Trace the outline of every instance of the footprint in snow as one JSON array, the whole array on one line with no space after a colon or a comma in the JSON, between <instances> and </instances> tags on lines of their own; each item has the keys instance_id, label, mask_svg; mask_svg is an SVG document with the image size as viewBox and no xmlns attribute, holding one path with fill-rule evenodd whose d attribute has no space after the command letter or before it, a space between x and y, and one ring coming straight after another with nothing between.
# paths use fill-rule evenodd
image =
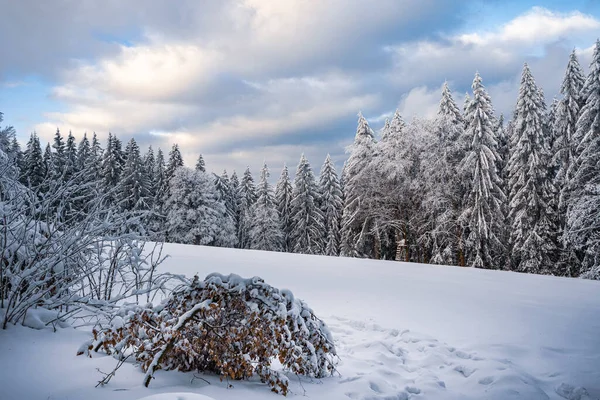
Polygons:
<instances>
[{"instance_id":1,"label":"footprint in snow","mask_svg":"<svg viewBox=\"0 0 600 400\"><path fill-rule=\"evenodd\" d=\"M475 369L472 369L467 367L463 365L459 365L455 367L454 370L458 372L466 378L467 378L472 375L475 371Z\"/></svg>"},{"instance_id":2,"label":"footprint in snow","mask_svg":"<svg viewBox=\"0 0 600 400\"><path fill-rule=\"evenodd\" d=\"M484 385L488 385L494 382L494 378L490 376L482 378L478 381L479 384Z\"/></svg>"}]
</instances>

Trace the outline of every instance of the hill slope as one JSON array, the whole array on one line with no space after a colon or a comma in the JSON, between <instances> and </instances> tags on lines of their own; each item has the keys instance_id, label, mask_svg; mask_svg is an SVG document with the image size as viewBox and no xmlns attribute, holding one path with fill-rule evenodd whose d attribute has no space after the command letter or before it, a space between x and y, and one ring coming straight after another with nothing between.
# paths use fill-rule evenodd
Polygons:
<instances>
[{"instance_id":1,"label":"hill slope","mask_svg":"<svg viewBox=\"0 0 600 400\"><path fill-rule=\"evenodd\" d=\"M466 399L563 399L600 399L600 282L464 268L240 250L168 244L166 250L171 256L162 267L170 272L204 276L210 272L235 273L247 277L257 275L273 286L291 289L296 296L305 300L330 327L336 340L341 362L338 369L341 375L318 382L292 380L292 397L306 395L313 399ZM90 333L68 329L60 330L58 334L13 326L0 334L0 399L63 399L136 399L154 393L190 391L219 399L279 398L258 382L234 382L235 389L229 389L215 377L205 376L211 385L179 372L159 372L149 390L141 387L142 372L130 365L124 366L106 388L93 389L100 377L96 370L110 371L114 361L109 357L98 356L91 360L73 356L76 350Z\"/></svg>"}]
</instances>

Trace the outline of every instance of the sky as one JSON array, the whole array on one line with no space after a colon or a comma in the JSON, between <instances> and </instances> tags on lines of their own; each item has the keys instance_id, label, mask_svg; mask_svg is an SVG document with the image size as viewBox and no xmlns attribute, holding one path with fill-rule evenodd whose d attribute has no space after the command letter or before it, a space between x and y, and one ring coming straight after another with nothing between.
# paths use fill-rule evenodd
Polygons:
<instances>
[{"instance_id":1,"label":"sky","mask_svg":"<svg viewBox=\"0 0 600 400\"><path fill-rule=\"evenodd\" d=\"M358 112L362 112L377 132L397 108L408 122L416 116L430 117L436 114L443 82L447 81L460 107L476 72L480 72L498 114L510 115L516 101L522 65L528 62L549 103L558 94L569 54L574 48L586 73L595 41L600 35L600 0L367 0L126 0L55 0L51 2L2 0L0 19L0 108L6 123L15 127L23 145L34 130L45 141L50 140L58 127L66 135L70 130L77 139L94 131L103 141L111 131L125 143L133 136L144 150L150 145L168 152L174 142L180 144L186 165L193 166L201 153L209 169L220 174L223 170L243 172L247 165L256 176L265 160L276 177L285 162L293 172L303 152L317 173L328 152L341 170L347 146L353 141Z\"/></svg>"}]
</instances>

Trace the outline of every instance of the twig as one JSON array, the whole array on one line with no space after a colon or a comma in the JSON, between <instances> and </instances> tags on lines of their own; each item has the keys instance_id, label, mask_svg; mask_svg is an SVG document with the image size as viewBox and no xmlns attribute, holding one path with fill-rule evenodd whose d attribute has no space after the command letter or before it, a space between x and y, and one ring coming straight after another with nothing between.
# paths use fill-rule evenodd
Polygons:
<instances>
[{"instance_id":1,"label":"twig","mask_svg":"<svg viewBox=\"0 0 600 400\"><path fill-rule=\"evenodd\" d=\"M102 386L108 384L112 377L115 376L116 372L125 362L131 355L130 353L128 356L119 359L116 366L115 367L110 373L106 373L102 372L99 368L96 368L98 372L106 376L101 380L99 381L95 387Z\"/></svg>"}]
</instances>

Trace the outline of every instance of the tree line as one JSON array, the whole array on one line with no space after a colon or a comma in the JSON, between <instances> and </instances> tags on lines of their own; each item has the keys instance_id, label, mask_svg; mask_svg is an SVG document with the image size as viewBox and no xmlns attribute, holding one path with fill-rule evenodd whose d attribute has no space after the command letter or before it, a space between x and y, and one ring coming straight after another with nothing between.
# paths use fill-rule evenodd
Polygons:
<instances>
[{"instance_id":1,"label":"tree line","mask_svg":"<svg viewBox=\"0 0 600 400\"><path fill-rule=\"evenodd\" d=\"M516 106L509 121L496 114L480 75L476 74L461 111L446 83L443 87L438 113L434 119L415 118L407 124L397 110L376 137L367 120L360 114L354 141L339 176L330 155L325 160L317 177L304 154L300 159L293 182L285 165L275 187L269 183L270 172L265 162L256 183L248 167L242 175L208 173L201 154L194 168L185 168L179 147L175 144L167 155L150 147L143 155L134 138L123 148L122 142L111 133L103 148L95 134L77 143L70 132L65 139L59 130L43 150L38 136L33 132L23 152L9 127L0 133L0 146L19 168L19 181L43 198L52 183L84 179L88 193L102 193L106 208L142 214L139 224L122 228L139 230L151 240L249 249L420 262L568 276L600 277L600 44L598 40L587 77L582 70L574 51L570 56L559 96L549 106L528 65L524 64ZM53 211L71 216L85 214L85 202L76 199L68 206Z\"/></svg>"}]
</instances>

